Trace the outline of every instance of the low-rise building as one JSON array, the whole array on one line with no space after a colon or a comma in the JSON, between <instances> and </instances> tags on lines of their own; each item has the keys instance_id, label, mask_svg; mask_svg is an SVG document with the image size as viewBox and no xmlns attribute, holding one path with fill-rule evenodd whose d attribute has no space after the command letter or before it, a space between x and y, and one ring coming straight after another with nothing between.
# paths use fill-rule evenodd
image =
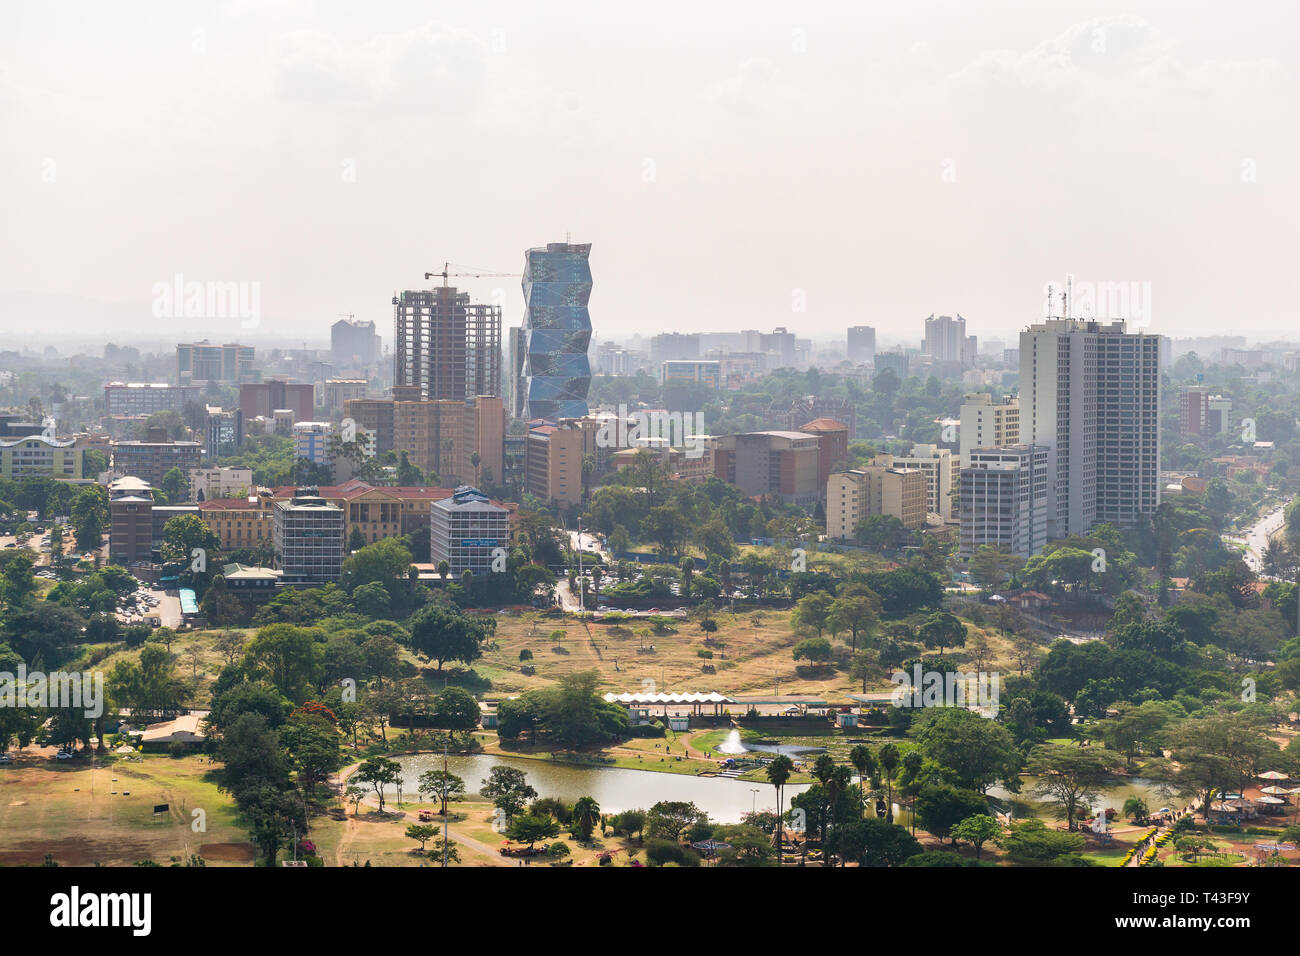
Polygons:
<instances>
[{"instance_id":1,"label":"low-rise building","mask_svg":"<svg viewBox=\"0 0 1300 956\"><path fill-rule=\"evenodd\" d=\"M186 474L200 466L202 446L194 441L167 441L165 429L150 428L145 441L119 441L112 444L112 470L120 474L135 476L153 486L160 486L165 475L174 467Z\"/></svg>"},{"instance_id":2,"label":"low-rise building","mask_svg":"<svg viewBox=\"0 0 1300 956\"><path fill-rule=\"evenodd\" d=\"M447 560L452 576L458 576L467 570L477 575L491 573L498 548L505 549L509 544L509 513L507 509L493 503L476 489L461 485L450 497L431 503L430 539L431 561L435 565Z\"/></svg>"},{"instance_id":3,"label":"low-rise building","mask_svg":"<svg viewBox=\"0 0 1300 956\"><path fill-rule=\"evenodd\" d=\"M852 539L859 524L870 517L886 515L898 518L906 529L915 529L924 525L927 508L927 483L925 473L918 469L896 467L889 456L881 456L862 468L832 474L828 481L826 507L827 533L831 538Z\"/></svg>"},{"instance_id":4,"label":"low-rise building","mask_svg":"<svg viewBox=\"0 0 1300 956\"><path fill-rule=\"evenodd\" d=\"M298 488L292 498L275 502L272 512L273 539L279 567L286 583L320 583L337 582L341 575L345 541L344 515L341 509L320 497L315 487Z\"/></svg>"},{"instance_id":5,"label":"low-rise building","mask_svg":"<svg viewBox=\"0 0 1300 956\"><path fill-rule=\"evenodd\" d=\"M12 439L0 439L0 477L13 480L29 477L46 477L60 479L78 479L82 477L82 465L84 450L73 438L61 439L38 434Z\"/></svg>"}]
</instances>

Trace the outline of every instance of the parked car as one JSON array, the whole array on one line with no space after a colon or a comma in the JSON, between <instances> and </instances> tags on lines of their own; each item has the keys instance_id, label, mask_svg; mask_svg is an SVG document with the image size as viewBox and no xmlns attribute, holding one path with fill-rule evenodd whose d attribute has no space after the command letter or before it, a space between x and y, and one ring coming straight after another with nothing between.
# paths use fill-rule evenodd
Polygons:
<instances>
[{"instance_id":1,"label":"parked car","mask_svg":"<svg viewBox=\"0 0 1300 956\"><path fill-rule=\"evenodd\" d=\"M57 760L66 760L74 758L74 754L65 750L61 750L55 755Z\"/></svg>"},{"instance_id":2,"label":"parked car","mask_svg":"<svg viewBox=\"0 0 1300 956\"><path fill-rule=\"evenodd\" d=\"M7 754L0 754L0 764L8 764L12 763L12 757L6 753Z\"/></svg>"}]
</instances>

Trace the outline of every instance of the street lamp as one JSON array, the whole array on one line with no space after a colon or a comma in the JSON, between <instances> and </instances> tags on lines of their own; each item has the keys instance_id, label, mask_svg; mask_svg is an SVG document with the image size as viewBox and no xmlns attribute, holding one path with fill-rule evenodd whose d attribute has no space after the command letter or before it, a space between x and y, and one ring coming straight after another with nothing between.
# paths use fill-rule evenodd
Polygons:
<instances>
[{"instance_id":1,"label":"street lamp","mask_svg":"<svg viewBox=\"0 0 1300 956\"><path fill-rule=\"evenodd\" d=\"M759 791L758 789L750 788L750 791L752 795L751 804L751 816L756 812L756 798Z\"/></svg>"}]
</instances>

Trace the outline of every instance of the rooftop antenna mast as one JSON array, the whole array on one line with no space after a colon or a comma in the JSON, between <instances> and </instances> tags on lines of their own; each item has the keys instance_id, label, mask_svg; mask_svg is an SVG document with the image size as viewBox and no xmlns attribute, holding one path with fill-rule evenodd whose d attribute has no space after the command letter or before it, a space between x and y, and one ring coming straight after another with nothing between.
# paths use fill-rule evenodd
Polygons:
<instances>
[{"instance_id":1,"label":"rooftop antenna mast","mask_svg":"<svg viewBox=\"0 0 1300 956\"><path fill-rule=\"evenodd\" d=\"M1065 318L1070 320L1073 301L1072 300L1072 292L1073 274L1067 274L1066 279L1065 306Z\"/></svg>"},{"instance_id":2,"label":"rooftop antenna mast","mask_svg":"<svg viewBox=\"0 0 1300 956\"><path fill-rule=\"evenodd\" d=\"M1050 282L1047 287L1046 319L1051 319L1052 304L1054 296L1054 285Z\"/></svg>"}]
</instances>

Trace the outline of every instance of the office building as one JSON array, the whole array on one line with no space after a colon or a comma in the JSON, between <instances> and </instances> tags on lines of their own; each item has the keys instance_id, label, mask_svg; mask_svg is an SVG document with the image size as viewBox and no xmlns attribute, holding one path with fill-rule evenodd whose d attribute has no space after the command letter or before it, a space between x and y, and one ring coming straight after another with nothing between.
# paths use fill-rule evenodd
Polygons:
<instances>
[{"instance_id":1,"label":"office building","mask_svg":"<svg viewBox=\"0 0 1300 956\"><path fill-rule=\"evenodd\" d=\"M1226 434L1232 430L1234 426L1232 415L1233 401L1229 396L1211 395L1207 403L1207 420L1211 435L1221 435Z\"/></svg>"},{"instance_id":2,"label":"office building","mask_svg":"<svg viewBox=\"0 0 1300 956\"><path fill-rule=\"evenodd\" d=\"M209 460L236 454L244 441L244 425L242 412L238 409L227 410L217 406L206 405L204 453Z\"/></svg>"},{"instance_id":3,"label":"office building","mask_svg":"<svg viewBox=\"0 0 1300 956\"><path fill-rule=\"evenodd\" d=\"M254 347L232 343L217 345L204 341L199 343L181 344L177 346L177 383L182 385L207 383L211 382L236 384L256 380Z\"/></svg>"},{"instance_id":4,"label":"office building","mask_svg":"<svg viewBox=\"0 0 1300 956\"><path fill-rule=\"evenodd\" d=\"M471 302L469 293L445 285L426 290L408 290L393 298L395 333L394 356L394 386L417 389L420 400L468 400L480 395L499 395L501 386L502 311L500 306Z\"/></svg>"},{"instance_id":5,"label":"office building","mask_svg":"<svg viewBox=\"0 0 1300 956\"><path fill-rule=\"evenodd\" d=\"M161 411L173 411L179 414L183 413L186 403L199 403L201 390L197 385L172 385L165 383L130 383L114 382L104 385L105 416L110 418L119 417L147 417Z\"/></svg>"},{"instance_id":6,"label":"office building","mask_svg":"<svg viewBox=\"0 0 1300 956\"><path fill-rule=\"evenodd\" d=\"M295 457L305 459L319 465L327 464L330 459L329 448L333 427L330 422L312 421L295 422L291 429L295 447Z\"/></svg>"},{"instance_id":7,"label":"office building","mask_svg":"<svg viewBox=\"0 0 1300 956\"><path fill-rule=\"evenodd\" d=\"M925 332L922 351L933 358L936 362L970 364L965 361L969 346L966 331L966 320L958 314L956 318L932 315L925 320Z\"/></svg>"},{"instance_id":8,"label":"office building","mask_svg":"<svg viewBox=\"0 0 1300 956\"><path fill-rule=\"evenodd\" d=\"M924 474L926 481L926 513L938 515L945 521L953 521L953 498L958 488L959 466L950 449L931 444L915 444L908 456L893 456L894 467L920 470Z\"/></svg>"},{"instance_id":9,"label":"office building","mask_svg":"<svg viewBox=\"0 0 1300 956\"><path fill-rule=\"evenodd\" d=\"M529 428L525 453L525 489L545 502L553 502L563 507L575 505L581 501L583 492L582 461L590 446L594 451L595 432L568 421L559 424L541 421Z\"/></svg>"},{"instance_id":10,"label":"office building","mask_svg":"<svg viewBox=\"0 0 1300 956\"><path fill-rule=\"evenodd\" d=\"M661 369L662 383L666 386L674 384L697 385L716 390L722 386L721 362L705 360L671 360L662 362Z\"/></svg>"},{"instance_id":11,"label":"office building","mask_svg":"<svg viewBox=\"0 0 1300 956\"><path fill-rule=\"evenodd\" d=\"M381 338L377 332L375 322L352 319L340 319L331 326L331 344L330 355L334 364L346 369L368 369L378 366L381 356Z\"/></svg>"},{"instance_id":12,"label":"office building","mask_svg":"<svg viewBox=\"0 0 1300 956\"><path fill-rule=\"evenodd\" d=\"M869 326L848 327L846 355L851 362L870 363L874 362L876 351L876 332L874 328Z\"/></svg>"},{"instance_id":13,"label":"office building","mask_svg":"<svg viewBox=\"0 0 1300 956\"><path fill-rule=\"evenodd\" d=\"M1049 488L1051 499L1047 534L1052 538L1084 533L1099 521L1132 526L1140 516L1153 514L1160 502L1160 335L1127 332L1124 320L1105 322L1067 318L1050 318L1023 331L1020 338L1020 442L1049 448ZM1063 296L1067 317L1070 298Z\"/></svg>"},{"instance_id":14,"label":"office building","mask_svg":"<svg viewBox=\"0 0 1300 956\"><path fill-rule=\"evenodd\" d=\"M63 439L48 437L38 433L24 437L9 439L0 439L0 478L15 480L28 477L44 477L60 479L81 479L84 450L73 438Z\"/></svg>"},{"instance_id":15,"label":"office building","mask_svg":"<svg viewBox=\"0 0 1300 956\"><path fill-rule=\"evenodd\" d=\"M240 387L240 409L246 421L259 416L273 418L279 410L290 410L293 422L310 420L314 417L315 389L311 383L291 383L281 380L271 379L264 382L245 384Z\"/></svg>"},{"instance_id":16,"label":"office building","mask_svg":"<svg viewBox=\"0 0 1300 956\"><path fill-rule=\"evenodd\" d=\"M135 564L152 562L153 528L152 514L154 503L150 484L135 477L124 477L109 484L109 561L125 567Z\"/></svg>"},{"instance_id":17,"label":"office building","mask_svg":"<svg viewBox=\"0 0 1300 956\"><path fill-rule=\"evenodd\" d=\"M959 506L959 555L967 560L981 547L986 545L1027 559L1041 552L1048 540L1050 494L1049 475L1050 450L1042 446L1021 444L1004 448L971 449L969 464L961 470Z\"/></svg>"},{"instance_id":18,"label":"office building","mask_svg":"<svg viewBox=\"0 0 1300 956\"><path fill-rule=\"evenodd\" d=\"M848 457L849 430L845 424L831 418L818 418L800 426L797 430L802 433L814 435L818 438L819 457L818 486L824 489L831 474L836 470L845 467Z\"/></svg>"},{"instance_id":19,"label":"office building","mask_svg":"<svg viewBox=\"0 0 1300 956\"><path fill-rule=\"evenodd\" d=\"M193 469L189 472L189 488L191 499L197 501L230 497L241 493L246 495L254 488L252 468L235 467L204 467Z\"/></svg>"},{"instance_id":20,"label":"office building","mask_svg":"<svg viewBox=\"0 0 1300 956\"><path fill-rule=\"evenodd\" d=\"M667 361L690 361L701 357L700 335L696 333L665 332L653 336L650 341L650 362L657 366Z\"/></svg>"},{"instance_id":21,"label":"office building","mask_svg":"<svg viewBox=\"0 0 1300 956\"><path fill-rule=\"evenodd\" d=\"M1210 389L1204 386L1179 386L1179 428L1180 438L1185 441L1202 439L1218 433L1216 428L1212 433L1210 428L1209 413Z\"/></svg>"},{"instance_id":22,"label":"office building","mask_svg":"<svg viewBox=\"0 0 1300 956\"><path fill-rule=\"evenodd\" d=\"M580 418L588 414L587 399L591 376L588 354L592 328L588 306L593 283L589 263L591 244L573 244L565 241L527 250L522 283L526 309L523 325L525 354L521 380L525 391L521 417L532 419Z\"/></svg>"},{"instance_id":23,"label":"office building","mask_svg":"<svg viewBox=\"0 0 1300 956\"><path fill-rule=\"evenodd\" d=\"M451 576L459 576L467 571L480 575L492 573L495 550L509 547L509 513L507 509L491 502L485 494L467 486L459 486L451 496L432 502L430 525L430 559L435 566L444 561L448 561Z\"/></svg>"},{"instance_id":24,"label":"office building","mask_svg":"<svg viewBox=\"0 0 1300 956\"><path fill-rule=\"evenodd\" d=\"M740 488L748 496L779 496L785 502L803 506L813 506L820 498L825 488L818 483L820 467L819 440L817 436L795 431L767 431L717 437L714 441L714 473L721 479Z\"/></svg>"},{"instance_id":25,"label":"office building","mask_svg":"<svg viewBox=\"0 0 1300 956\"><path fill-rule=\"evenodd\" d=\"M375 453L382 455L389 451L406 452L410 463L427 472L435 473L443 484L478 482L489 484L499 481L504 472L503 447L506 420L503 400L498 396L481 395L470 401L431 401L413 400L409 397L419 393L415 387L394 387L394 399L355 399L344 402L344 414L359 426L373 433Z\"/></svg>"},{"instance_id":26,"label":"office building","mask_svg":"<svg viewBox=\"0 0 1300 956\"><path fill-rule=\"evenodd\" d=\"M331 416L342 416L345 402L354 399L366 397L368 389L368 381L364 379L342 379L333 378L325 380L322 389L322 405L327 414Z\"/></svg>"},{"instance_id":27,"label":"office building","mask_svg":"<svg viewBox=\"0 0 1300 956\"><path fill-rule=\"evenodd\" d=\"M972 393L966 395L960 409L959 438L960 468L969 463L969 452L975 448L1003 447L1018 444L1020 440L1020 404L1016 397L1008 397L996 403L989 393Z\"/></svg>"},{"instance_id":28,"label":"office building","mask_svg":"<svg viewBox=\"0 0 1300 956\"><path fill-rule=\"evenodd\" d=\"M304 487L296 490L292 498L275 502L272 511L273 540L279 568L283 571L283 580L287 583L320 583L337 582L340 578L345 544L344 515L341 509L320 497L316 487Z\"/></svg>"},{"instance_id":29,"label":"office building","mask_svg":"<svg viewBox=\"0 0 1300 956\"><path fill-rule=\"evenodd\" d=\"M862 468L833 473L827 483L826 518L828 536L841 539L852 539L859 524L870 517L884 515L898 518L905 528L914 529L924 526L927 507L927 485L925 475L919 470L894 466L888 456L880 456Z\"/></svg>"},{"instance_id":30,"label":"office building","mask_svg":"<svg viewBox=\"0 0 1300 956\"><path fill-rule=\"evenodd\" d=\"M191 470L199 467L201 462L202 444L192 441L171 441L166 439L166 430L161 428L149 428L146 440L118 441L112 443L111 469L119 475L135 477L155 487L161 486L165 476L174 466L187 476Z\"/></svg>"}]
</instances>

